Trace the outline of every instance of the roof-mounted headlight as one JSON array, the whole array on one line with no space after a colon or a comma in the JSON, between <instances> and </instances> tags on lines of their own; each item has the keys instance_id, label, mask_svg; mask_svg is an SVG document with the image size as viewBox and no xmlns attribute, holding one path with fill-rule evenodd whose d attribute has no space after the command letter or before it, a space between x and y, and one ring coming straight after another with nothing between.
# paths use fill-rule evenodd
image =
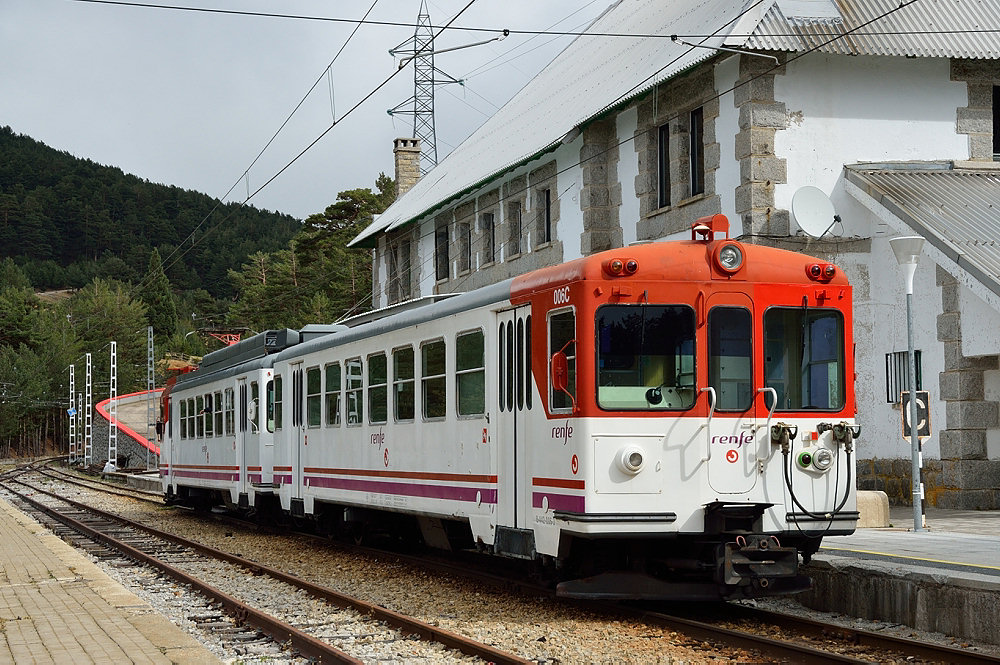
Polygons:
<instances>
[{"instance_id":1,"label":"roof-mounted headlight","mask_svg":"<svg viewBox=\"0 0 1000 665\"><path fill-rule=\"evenodd\" d=\"M715 261L717 266L723 271L731 274L737 272L742 268L744 261L744 253L742 249L738 244L732 243L724 243L715 251Z\"/></svg>"}]
</instances>

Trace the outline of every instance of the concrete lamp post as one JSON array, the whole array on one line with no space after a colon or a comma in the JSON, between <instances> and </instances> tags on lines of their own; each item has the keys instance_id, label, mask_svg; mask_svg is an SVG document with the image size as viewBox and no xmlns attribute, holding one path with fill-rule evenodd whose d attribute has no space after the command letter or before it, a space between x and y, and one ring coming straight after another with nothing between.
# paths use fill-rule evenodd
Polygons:
<instances>
[{"instance_id":1,"label":"concrete lamp post","mask_svg":"<svg viewBox=\"0 0 1000 665\"><path fill-rule=\"evenodd\" d=\"M912 303L914 275L925 239L919 236L907 236L890 239L889 243L899 264L903 269L906 282L906 304L908 351L908 381L910 397L910 428L912 491L912 497L915 533L924 530L923 524L921 468L921 454L917 423L917 409L915 360L913 336Z\"/></svg>"}]
</instances>

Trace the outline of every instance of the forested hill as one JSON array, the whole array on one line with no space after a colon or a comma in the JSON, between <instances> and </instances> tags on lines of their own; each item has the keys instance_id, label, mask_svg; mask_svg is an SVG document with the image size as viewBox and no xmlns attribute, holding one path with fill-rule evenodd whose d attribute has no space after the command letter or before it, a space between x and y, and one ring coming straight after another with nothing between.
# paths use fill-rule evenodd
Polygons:
<instances>
[{"instance_id":1,"label":"forested hill","mask_svg":"<svg viewBox=\"0 0 1000 665\"><path fill-rule=\"evenodd\" d=\"M185 245L188 250L178 262L168 258L219 202L205 194L150 182L49 147L29 137L15 133L10 127L0 127L0 258L11 257L19 264L36 289L80 288L97 276L137 283L146 272L153 247L158 249L173 287L181 290L204 289L217 299L234 295L226 271L240 268L250 254L283 250L301 226L295 218L233 203L218 207Z\"/></svg>"}]
</instances>

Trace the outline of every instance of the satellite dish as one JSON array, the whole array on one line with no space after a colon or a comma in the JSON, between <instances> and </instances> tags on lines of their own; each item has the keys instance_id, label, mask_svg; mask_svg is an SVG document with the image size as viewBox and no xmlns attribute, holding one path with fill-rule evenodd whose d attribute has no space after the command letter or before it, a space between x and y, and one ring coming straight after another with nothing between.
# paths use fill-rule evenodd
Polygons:
<instances>
[{"instance_id":1,"label":"satellite dish","mask_svg":"<svg viewBox=\"0 0 1000 665\"><path fill-rule=\"evenodd\" d=\"M814 238L819 238L826 234L834 224L840 220L830 199L819 189L813 186L805 186L798 189L793 195L791 205L793 215L796 222L803 232Z\"/></svg>"}]
</instances>

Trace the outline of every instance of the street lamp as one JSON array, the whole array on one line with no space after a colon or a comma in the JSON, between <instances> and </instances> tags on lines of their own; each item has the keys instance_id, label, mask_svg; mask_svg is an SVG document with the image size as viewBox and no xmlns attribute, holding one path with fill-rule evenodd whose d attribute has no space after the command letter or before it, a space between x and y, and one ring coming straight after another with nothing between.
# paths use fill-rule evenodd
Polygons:
<instances>
[{"instance_id":1,"label":"street lamp","mask_svg":"<svg viewBox=\"0 0 1000 665\"><path fill-rule=\"evenodd\" d=\"M914 523L914 532L923 531L921 467L921 456L917 422L917 406L912 314L913 278L925 239L920 236L906 236L892 239L889 242L898 263L903 268L906 281L906 296L908 355L908 374L910 398L910 432L911 454L912 496Z\"/></svg>"}]
</instances>

